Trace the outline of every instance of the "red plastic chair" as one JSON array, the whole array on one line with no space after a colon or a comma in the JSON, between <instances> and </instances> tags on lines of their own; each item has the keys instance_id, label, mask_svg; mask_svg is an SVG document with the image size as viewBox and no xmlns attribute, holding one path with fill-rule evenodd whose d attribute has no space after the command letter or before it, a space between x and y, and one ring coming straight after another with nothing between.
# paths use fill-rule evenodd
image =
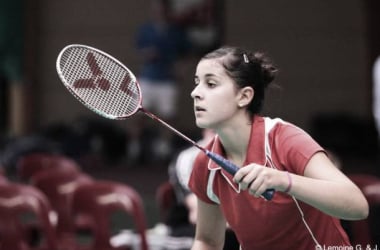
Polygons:
<instances>
[{"instance_id":1,"label":"red plastic chair","mask_svg":"<svg viewBox=\"0 0 380 250\"><path fill-rule=\"evenodd\" d=\"M0 185L5 184L9 183L8 182L8 181L7 177L1 174L0 175Z\"/></svg>"},{"instance_id":2,"label":"red plastic chair","mask_svg":"<svg viewBox=\"0 0 380 250\"><path fill-rule=\"evenodd\" d=\"M75 241L75 232L78 230L85 230L90 227L89 222L84 218L78 218L74 221L72 210L72 196L78 186L92 182L93 178L85 173L79 172L72 172L59 169L49 169L36 174L31 178L31 184L33 185L43 192L49 200L53 209L56 213L57 217L57 221L56 228L58 240L61 246L71 246Z\"/></svg>"},{"instance_id":3,"label":"red plastic chair","mask_svg":"<svg viewBox=\"0 0 380 250\"><path fill-rule=\"evenodd\" d=\"M49 214L51 211L50 205L47 199L40 191L33 187L9 182L9 183L0 187L0 250L41 250L39 249L53 250L57 249L54 227L49 218ZM30 242L29 233L30 226L32 223L34 229L38 230L38 236L42 238L35 243Z\"/></svg>"},{"instance_id":4,"label":"red plastic chair","mask_svg":"<svg viewBox=\"0 0 380 250\"><path fill-rule=\"evenodd\" d=\"M169 213L171 208L176 204L177 200L174 189L173 185L168 181L161 183L156 191L156 192L155 196L157 205L158 205L160 218L162 222L163 222L167 221L168 215Z\"/></svg>"},{"instance_id":5,"label":"red plastic chair","mask_svg":"<svg viewBox=\"0 0 380 250\"><path fill-rule=\"evenodd\" d=\"M132 217L136 231L140 235L141 249L143 250L147 250L148 246L146 236L146 218L141 197L135 190L126 184L110 181L94 181L93 183L82 185L78 187L74 193L73 200L73 210L75 214L83 214L92 218L94 223L92 244L86 249L97 250L104 250L125 249L125 247L115 247L111 245L110 240L113 235L110 221L115 212L124 212L128 217Z\"/></svg>"},{"instance_id":6,"label":"red plastic chair","mask_svg":"<svg viewBox=\"0 0 380 250\"><path fill-rule=\"evenodd\" d=\"M63 169L66 171L80 172L80 166L73 160L65 156L46 153L32 153L22 156L18 161L16 165L17 171L18 171L18 175L22 181L29 181L32 176L37 173L44 170L53 168L56 169Z\"/></svg>"},{"instance_id":7,"label":"red plastic chair","mask_svg":"<svg viewBox=\"0 0 380 250\"><path fill-rule=\"evenodd\" d=\"M367 200L369 204L370 209L370 213L368 218L364 220L354 221L348 222L351 233L351 243L354 245L361 244L359 245L365 246L368 244L378 244L379 242L380 231L377 223L375 217L380 218L380 178L372 175L362 174L353 174L348 177L361 189Z\"/></svg>"}]
</instances>

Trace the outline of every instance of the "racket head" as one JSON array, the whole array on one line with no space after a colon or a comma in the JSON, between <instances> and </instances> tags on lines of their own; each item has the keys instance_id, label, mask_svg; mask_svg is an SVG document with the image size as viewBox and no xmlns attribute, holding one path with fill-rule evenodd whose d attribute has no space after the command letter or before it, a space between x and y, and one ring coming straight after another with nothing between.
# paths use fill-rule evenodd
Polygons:
<instances>
[{"instance_id":1,"label":"racket head","mask_svg":"<svg viewBox=\"0 0 380 250\"><path fill-rule=\"evenodd\" d=\"M83 104L89 109L102 116L109 119L124 119L134 114L141 108L142 102L142 94L136 76L122 63L110 55L98 49L86 45L76 44L71 44L62 49L57 58L56 67L59 77L66 88Z\"/></svg>"}]
</instances>

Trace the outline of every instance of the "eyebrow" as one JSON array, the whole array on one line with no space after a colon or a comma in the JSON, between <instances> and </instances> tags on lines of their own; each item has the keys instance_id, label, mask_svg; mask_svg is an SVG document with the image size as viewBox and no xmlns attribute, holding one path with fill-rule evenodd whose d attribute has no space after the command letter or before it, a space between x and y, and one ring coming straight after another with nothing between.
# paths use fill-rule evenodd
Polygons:
<instances>
[{"instance_id":1,"label":"eyebrow","mask_svg":"<svg viewBox=\"0 0 380 250\"><path fill-rule=\"evenodd\" d=\"M209 73L204 76L206 77L216 77L216 75L211 73ZM195 78L199 78L196 74L194 77Z\"/></svg>"}]
</instances>

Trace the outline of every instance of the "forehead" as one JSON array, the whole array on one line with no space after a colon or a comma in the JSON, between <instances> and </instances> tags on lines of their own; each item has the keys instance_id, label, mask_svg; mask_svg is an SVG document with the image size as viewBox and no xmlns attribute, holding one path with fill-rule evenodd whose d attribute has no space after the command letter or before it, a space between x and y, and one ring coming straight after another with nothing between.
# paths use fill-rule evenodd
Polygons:
<instances>
[{"instance_id":1,"label":"forehead","mask_svg":"<svg viewBox=\"0 0 380 250\"><path fill-rule=\"evenodd\" d=\"M203 76L208 74L212 74L218 76L227 76L226 72L222 64L222 62L221 58L216 58L218 59L202 59L198 64L196 70L196 74L198 77Z\"/></svg>"}]
</instances>

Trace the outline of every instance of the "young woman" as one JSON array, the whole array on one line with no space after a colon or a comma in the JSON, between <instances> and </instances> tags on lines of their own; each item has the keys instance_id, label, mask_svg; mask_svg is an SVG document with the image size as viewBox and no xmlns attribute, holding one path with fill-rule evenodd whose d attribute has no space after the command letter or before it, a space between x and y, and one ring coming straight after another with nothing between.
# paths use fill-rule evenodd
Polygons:
<instances>
[{"instance_id":1,"label":"young woman","mask_svg":"<svg viewBox=\"0 0 380 250\"><path fill-rule=\"evenodd\" d=\"M353 220L366 218L369 210L367 202L360 190L329 160L324 149L303 130L280 119L273 119L259 115L263 104L265 90L275 77L276 69L262 53L254 53L233 47L223 47L204 56L197 65L195 76L195 87L191 94L194 101L194 109L197 127L214 129L216 135L206 149L224 156L240 168L233 177L201 153L197 157L189 183L190 188L198 196L198 213L196 233L193 249L222 249L226 223L234 230L243 249L316 249L316 247L341 246L349 246L350 242L338 219ZM268 201L259 196L268 189L274 189L276 192L272 200Z\"/></svg>"}]
</instances>

